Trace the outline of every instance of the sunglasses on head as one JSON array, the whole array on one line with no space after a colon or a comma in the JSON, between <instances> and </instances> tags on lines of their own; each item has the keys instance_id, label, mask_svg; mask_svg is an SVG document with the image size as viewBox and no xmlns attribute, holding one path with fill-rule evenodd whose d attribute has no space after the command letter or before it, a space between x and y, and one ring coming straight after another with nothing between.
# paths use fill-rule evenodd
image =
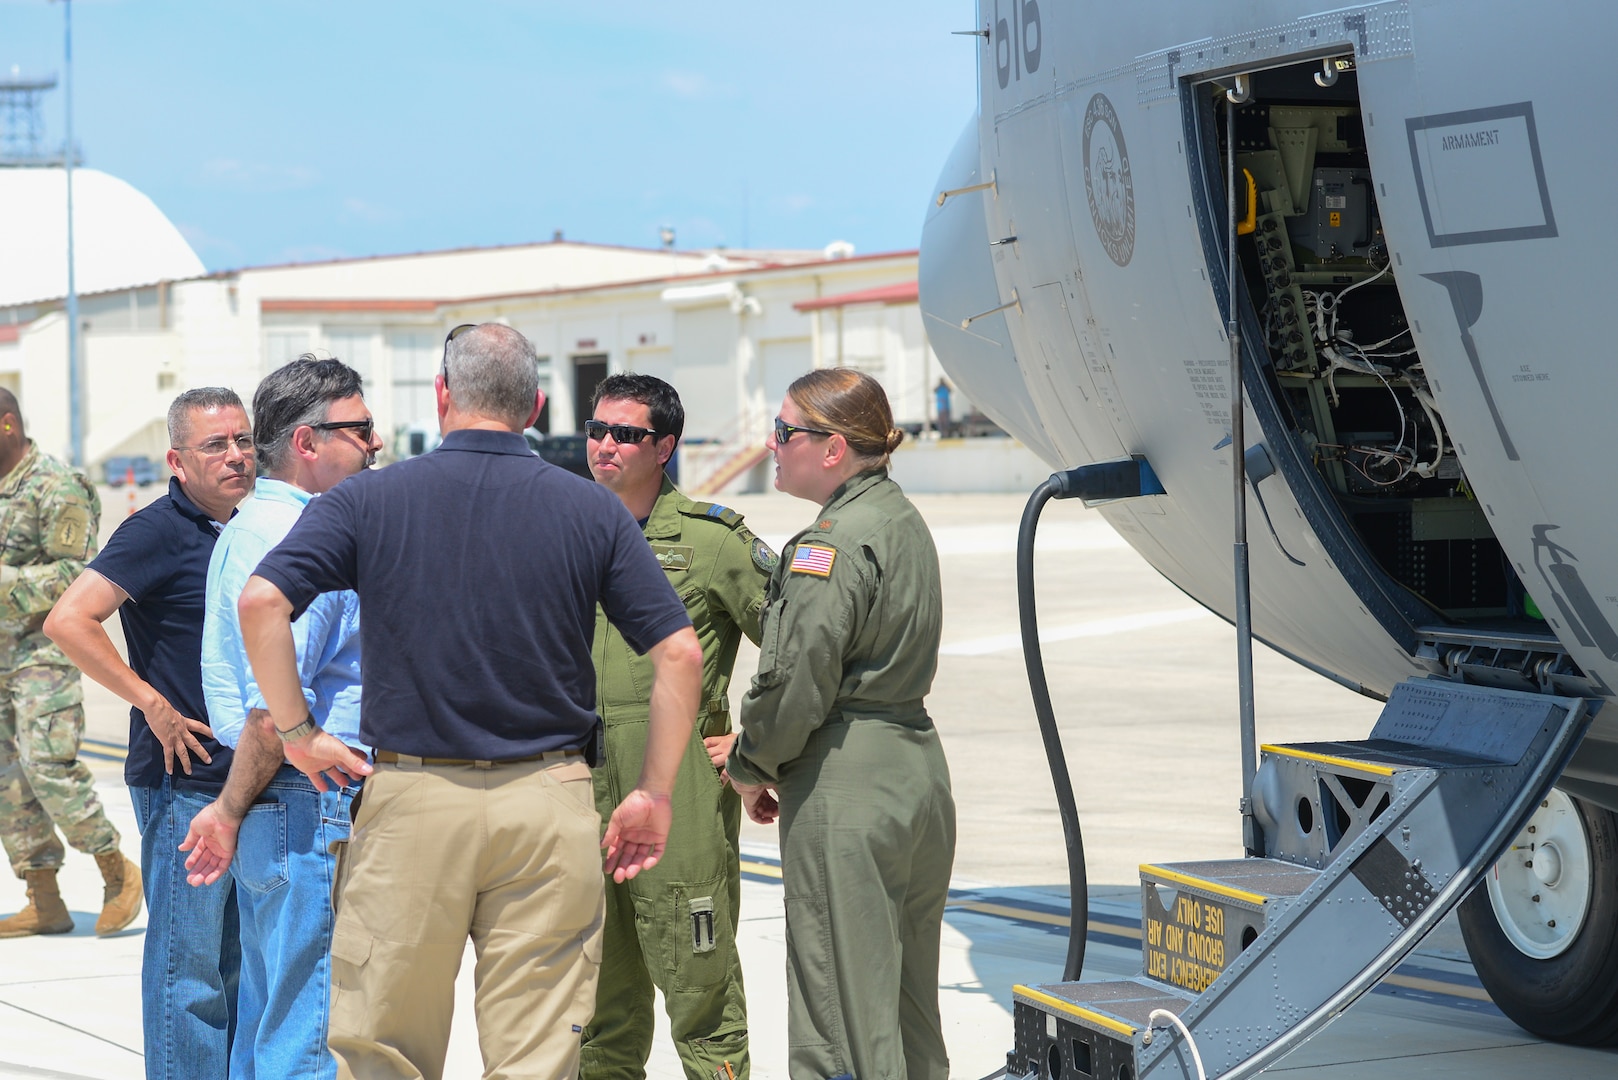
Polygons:
<instances>
[{"instance_id":1,"label":"sunglasses on head","mask_svg":"<svg viewBox=\"0 0 1618 1080\"><path fill-rule=\"evenodd\" d=\"M649 436L658 437L659 433L652 429L623 424L609 424L602 421L592 419L585 422L584 428L587 438L593 441L600 441L610 433L616 443L623 444L637 444Z\"/></svg>"},{"instance_id":2,"label":"sunglasses on head","mask_svg":"<svg viewBox=\"0 0 1618 1080\"><path fill-rule=\"evenodd\" d=\"M787 444L794 435L799 433L823 436L829 436L834 433L824 430L807 428L789 424L777 416L774 421L774 439L779 444Z\"/></svg>"},{"instance_id":3,"label":"sunglasses on head","mask_svg":"<svg viewBox=\"0 0 1618 1080\"><path fill-rule=\"evenodd\" d=\"M462 324L455 327L447 334L444 344L444 353L442 371L445 387L448 388L448 363L447 354L450 343L466 332L476 328L478 324Z\"/></svg>"},{"instance_id":4,"label":"sunglasses on head","mask_svg":"<svg viewBox=\"0 0 1618 1080\"><path fill-rule=\"evenodd\" d=\"M329 432L341 430L353 430L363 442L370 443L374 432L374 417L361 420L334 422L324 422L310 425L313 429L325 432Z\"/></svg>"}]
</instances>

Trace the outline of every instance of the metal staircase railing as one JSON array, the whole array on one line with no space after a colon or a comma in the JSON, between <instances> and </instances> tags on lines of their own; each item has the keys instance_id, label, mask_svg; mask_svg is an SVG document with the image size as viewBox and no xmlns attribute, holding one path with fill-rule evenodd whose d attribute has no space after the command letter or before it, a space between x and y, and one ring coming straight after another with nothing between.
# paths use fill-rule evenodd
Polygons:
<instances>
[{"instance_id":1,"label":"metal staircase railing","mask_svg":"<svg viewBox=\"0 0 1618 1080\"><path fill-rule=\"evenodd\" d=\"M1143 1080L1246 1077L1261 1070L1314 1034L1384 977L1467 893L1516 837L1575 749L1589 719L1583 700L1427 680L1410 680L1397 687L1367 741L1264 747L1253 798L1266 841L1265 858L1142 866L1144 974L1134 979L1015 988L1015 1047L1008 1056L1007 1077L1107 1076ZM1163 1019L1161 1009L1177 1017L1186 1034Z\"/></svg>"},{"instance_id":2,"label":"metal staircase railing","mask_svg":"<svg viewBox=\"0 0 1618 1080\"><path fill-rule=\"evenodd\" d=\"M710 446L704 447L704 456L717 463L705 474L693 478L688 471L683 476L685 488L693 494L705 496L716 494L767 457L769 453L764 444L770 428L770 419L763 408L751 405L725 427L717 442L717 448ZM682 462L682 469L691 458L687 457Z\"/></svg>"}]
</instances>

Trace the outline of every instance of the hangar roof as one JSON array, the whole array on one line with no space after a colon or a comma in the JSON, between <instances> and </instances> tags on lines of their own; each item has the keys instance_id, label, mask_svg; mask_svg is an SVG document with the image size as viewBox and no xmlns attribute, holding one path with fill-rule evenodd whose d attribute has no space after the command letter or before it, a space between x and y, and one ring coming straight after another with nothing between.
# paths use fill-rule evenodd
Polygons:
<instances>
[{"instance_id":1,"label":"hangar roof","mask_svg":"<svg viewBox=\"0 0 1618 1080\"><path fill-rule=\"evenodd\" d=\"M176 227L149 198L124 181L95 169L81 168L73 170L77 292L87 294L204 275L206 268ZM0 297L0 307L63 298L67 291L65 172L61 167L4 167L0 169Z\"/></svg>"}]
</instances>

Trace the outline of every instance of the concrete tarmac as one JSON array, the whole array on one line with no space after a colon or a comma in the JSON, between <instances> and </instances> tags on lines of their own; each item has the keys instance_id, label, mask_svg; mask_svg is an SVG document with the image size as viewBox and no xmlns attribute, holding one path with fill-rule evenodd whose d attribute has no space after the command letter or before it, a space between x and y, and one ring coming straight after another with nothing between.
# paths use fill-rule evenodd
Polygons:
<instances>
[{"instance_id":1,"label":"concrete tarmac","mask_svg":"<svg viewBox=\"0 0 1618 1080\"><path fill-rule=\"evenodd\" d=\"M1037 555L1040 614L1047 672L1077 794L1092 892L1085 977L1115 977L1139 971L1139 863L1239 856L1239 757L1234 632L1159 577L1092 510L1054 502L1044 512ZM960 827L953 895L945 926L940 998L955 1078L978 1080L1001 1066L1011 1041L1010 985L1058 979L1066 945L1066 864L1050 777L1035 725L1017 632L1014 553L1022 496L918 496L939 547L945 590L944 643L930 705L951 763ZM1618 1067L1618 1054L1542 1044L1508 1023L1478 987L1453 927L1442 927L1394 978L1272 1072L1333 1080L1512 1076L1607 1077ZM91 932L101 888L92 860L71 852L61 880L79 927L72 935L0 942L0 1077L140 1077L139 966L145 916L121 936L99 941ZM774 829L745 824L742 941L753 1036L753 1075L761 1080L785 1078L785 936ZM1265 742L1362 737L1380 708L1259 646L1255 651L1259 737ZM128 707L87 681L88 759L130 854L137 849L133 816L116 761L128 731ZM815 517L810 504L773 494L727 499L776 547ZM480 1075L467 962L457 988L457 1015L445 1075L455 1079ZM682 1072L661 1033L648 1075L675 1080ZM123 518L128 495L103 488L105 534ZM733 696L740 698L757 656L744 644ZM0 886L0 913L23 903L19 884Z\"/></svg>"}]
</instances>

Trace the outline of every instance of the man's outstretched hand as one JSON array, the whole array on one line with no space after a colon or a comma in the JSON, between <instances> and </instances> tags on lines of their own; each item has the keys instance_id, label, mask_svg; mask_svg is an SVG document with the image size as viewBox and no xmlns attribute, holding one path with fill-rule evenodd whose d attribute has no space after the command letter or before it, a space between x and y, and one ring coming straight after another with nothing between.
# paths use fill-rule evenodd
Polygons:
<instances>
[{"instance_id":1,"label":"man's outstretched hand","mask_svg":"<svg viewBox=\"0 0 1618 1080\"><path fill-rule=\"evenodd\" d=\"M663 853L672 821L672 805L669 795L655 795L637 787L628 794L612 814L602 844L607 851L604 868L618 884L630 879L657 864Z\"/></svg>"},{"instance_id":2,"label":"man's outstretched hand","mask_svg":"<svg viewBox=\"0 0 1618 1080\"><path fill-rule=\"evenodd\" d=\"M217 799L199 811L190 824L186 838L179 847L180 851L190 852L185 862L188 884L195 887L213 885L228 869L235 853L241 821L232 818L222 810Z\"/></svg>"}]
</instances>

